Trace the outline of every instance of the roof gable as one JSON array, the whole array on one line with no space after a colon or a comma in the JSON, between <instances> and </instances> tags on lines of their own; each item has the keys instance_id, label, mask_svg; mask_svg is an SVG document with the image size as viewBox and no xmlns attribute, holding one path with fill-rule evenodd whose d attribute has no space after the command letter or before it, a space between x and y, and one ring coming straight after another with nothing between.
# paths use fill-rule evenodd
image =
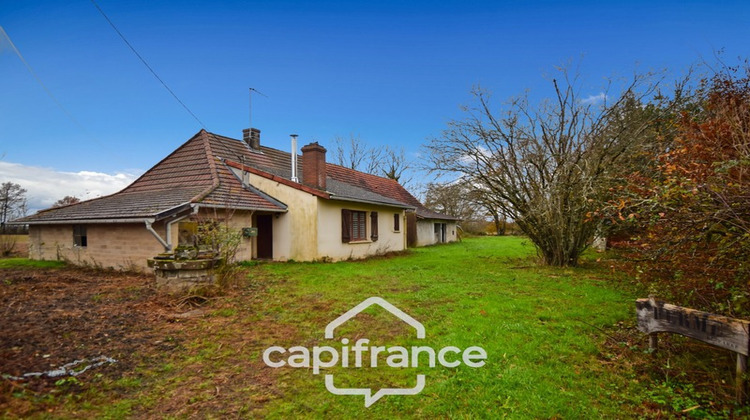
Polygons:
<instances>
[{"instance_id":1,"label":"roof gable","mask_svg":"<svg viewBox=\"0 0 750 420\"><path fill-rule=\"evenodd\" d=\"M33 215L17 220L16 223L43 223L73 221L79 222L116 219L121 220L139 220L147 218L159 218L161 214L183 205L197 204L243 209L274 211L286 211L286 205L255 189L244 186L224 164L216 159L215 151L226 152L227 146L206 130L201 130L187 141L120 192L107 196L85 201L65 207L43 210Z\"/></svg>"},{"instance_id":2,"label":"roof gable","mask_svg":"<svg viewBox=\"0 0 750 420\"><path fill-rule=\"evenodd\" d=\"M287 206L265 193L243 183L229 167L246 170L325 199L336 199L415 209L418 217L427 218L455 220L455 218L430 211L395 180L361 172L326 162L327 180L327 191L321 191L290 180L291 174L291 153L263 146L257 151L251 149L245 142L201 130L142 175L126 188L115 194L60 208L49 209L18 220L19 223L44 223L53 221L156 218L161 214L184 205L197 204L218 207L272 211L285 211ZM297 173L301 176L304 156L299 156Z\"/></svg>"}]
</instances>

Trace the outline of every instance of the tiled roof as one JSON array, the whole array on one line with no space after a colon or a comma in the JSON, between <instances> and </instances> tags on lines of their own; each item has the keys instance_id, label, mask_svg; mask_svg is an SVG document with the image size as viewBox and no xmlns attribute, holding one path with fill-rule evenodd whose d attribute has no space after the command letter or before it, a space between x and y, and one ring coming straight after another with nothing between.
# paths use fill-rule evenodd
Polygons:
<instances>
[{"instance_id":1,"label":"tiled roof","mask_svg":"<svg viewBox=\"0 0 750 420\"><path fill-rule=\"evenodd\" d=\"M241 149L244 143L237 141L229 142L204 130L202 130L120 192L107 196L86 201L63 207L48 209L14 221L16 223L46 223L72 221L123 220L138 220L148 218L158 218L176 207L193 203L212 206L269 211L285 211L286 205L251 187L244 186L229 168L216 157L220 154L225 154L232 148ZM246 154L250 150L245 146Z\"/></svg>"},{"instance_id":2,"label":"tiled roof","mask_svg":"<svg viewBox=\"0 0 750 420\"><path fill-rule=\"evenodd\" d=\"M418 217L426 219L457 220L457 218L437 213L426 208L411 194L400 184L395 180L361 172L338 165L327 163L326 167L328 180L334 180L354 186L388 198L393 201L403 203L415 209Z\"/></svg>"},{"instance_id":3,"label":"tiled roof","mask_svg":"<svg viewBox=\"0 0 750 420\"><path fill-rule=\"evenodd\" d=\"M44 210L14 222L21 223L46 223L76 220L129 219L158 218L176 207L197 203L210 206L271 211L285 211L286 206L267 194L241 182L229 167L244 169L323 198L372 203L415 209L419 218L455 220L455 218L430 211L395 180L364 173L327 162L326 192L303 185L302 173L303 157L298 157L298 175L301 183L291 182L291 153L263 146L257 151L250 148L245 142L202 130L119 193L63 207Z\"/></svg>"},{"instance_id":4,"label":"tiled roof","mask_svg":"<svg viewBox=\"0 0 750 420\"><path fill-rule=\"evenodd\" d=\"M326 183L326 189L332 199L363 201L411 208L415 209L418 217L428 219L459 220L454 217L441 214L430 210L425 207L401 185L395 180L361 172L331 163L326 163L327 178ZM262 171L268 174L287 180L291 179L291 153L267 147L261 146L260 151L252 151L243 142L221 136L215 136L223 140L227 159ZM302 167L304 156L298 156L298 165L297 176L304 183ZM304 184L296 184L302 189Z\"/></svg>"}]
</instances>

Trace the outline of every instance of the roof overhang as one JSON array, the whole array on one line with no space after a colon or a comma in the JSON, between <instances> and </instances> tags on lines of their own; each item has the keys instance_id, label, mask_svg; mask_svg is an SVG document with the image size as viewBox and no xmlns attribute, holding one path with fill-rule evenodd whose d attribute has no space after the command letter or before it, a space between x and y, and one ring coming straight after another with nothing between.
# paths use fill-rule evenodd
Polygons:
<instances>
[{"instance_id":1,"label":"roof overhang","mask_svg":"<svg viewBox=\"0 0 750 420\"><path fill-rule=\"evenodd\" d=\"M404 209L408 211L411 210L415 210L415 207L408 206L403 204L392 203L380 202L372 200L368 200L352 198L343 196L339 196L331 195L330 198L332 200L352 202L381 206L391 207L396 208Z\"/></svg>"},{"instance_id":2,"label":"roof overhang","mask_svg":"<svg viewBox=\"0 0 750 420\"><path fill-rule=\"evenodd\" d=\"M152 222L156 221L154 218L140 217L138 218L101 219L79 219L57 220L42 220L21 222L15 221L7 222L7 224L18 225L55 225L78 224L122 224Z\"/></svg>"},{"instance_id":3,"label":"roof overhang","mask_svg":"<svg viewBox=\"0 0 750 420\"><path fill-rule=\"evenodd\" d=\"M227 209L228 210L240 210L251 211L266 212L285 213L289 211L286 209L275 209L261 208L251 207L235 206L231 206L212 204L202 204L200 203L196 205L202 208Z\"/></svg>"}]
</instances>

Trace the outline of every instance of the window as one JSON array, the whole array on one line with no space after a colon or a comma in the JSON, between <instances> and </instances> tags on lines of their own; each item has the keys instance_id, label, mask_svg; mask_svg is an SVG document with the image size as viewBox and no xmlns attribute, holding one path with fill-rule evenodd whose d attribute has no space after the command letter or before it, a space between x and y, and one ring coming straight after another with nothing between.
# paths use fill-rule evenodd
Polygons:
<instances>
[{"instance_id":1,"label":"window","mask_svg":"<svg viewBox=\"0 0 750 420\"><path fill-rule=\"evenodd\" d=\"M399 214L394 214L393 223L393 230L396 232L400 232L400 227L401 215Z\"/></svg>"},{"instance_id":2,"label":"window","mask_svg":"<svg viewBox=\"0 0 750 420\"><path fill-rule=\"evenodd\" d=\"M367 241L367 212L354 210L342 209L342 242L347 243L352 242ZM378 240L378 223L377 212L370 212L370 240L374 242Z\"/></svg>"},{"instance_id":3,"label":"window","mask_svg":"<svg viewBox=\"0 0 750 420\"><path fill-rule=\"evenodd\" d=\"M87 240L86 225L73 225L73 233L74 245L80 247L87 247Z\"/></svg>"},{"instance_id":4,"label":"window","mask_svg":"<svg viewBox=\"0 0 750 420\"><path fill-rule=\"evenodd\" d=\"M351 241L357 241L366 240L366 212L360 211L351 211L352 219L352 224Z\"/></svg>"}]
</instances>

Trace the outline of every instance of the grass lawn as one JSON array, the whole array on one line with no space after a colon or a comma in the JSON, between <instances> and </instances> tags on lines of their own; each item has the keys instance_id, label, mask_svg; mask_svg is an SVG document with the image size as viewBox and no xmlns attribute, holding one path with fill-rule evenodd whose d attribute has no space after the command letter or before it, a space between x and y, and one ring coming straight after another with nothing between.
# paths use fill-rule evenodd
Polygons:
<instances>
[{"instance_id":1,"label":"grass lawn","mask_svg":"<svg viewBox=\"0 0 750 420\"><path fill-rule=\"evenodd\" d=\"M397 412L406 417L487 416L555 417L569 418L615 416L639 403L627 391L629 379L607 369L597 348L601 338L596 327L605 327L633 316L633 298L606 286L599 271L591 269L549 269L536 267L531 259L533 248L523 239L507 237L470 239L462 243L414 250L410 256L333 264L272 264L263 268L276 282L268 289L267 314L301 331L296 337L303 343L281 341L280 346L326 344L336 341L323 339L325 324L370 296L380 296L423 323L428 337L424 340L402 338L415 335L408 330L398 331L400 323L378 309L367 311L364 318L344 332L347 337L379 337L381 343L431 346L437 349L451 345L463 348L481 345L488 355L485 367L406 369L408 373L393 368L334 370L334 377L351 378L354 387L413 386L415 372L426 374L426 388L417 396L387 396L365 409L362 396L333 396L326 391L321 374L316 376L303 369L284 369L284 397L273 400L264 407L264 414L283 417L311 414L317 416L391 416Z\"/></svg>"},{"instance_id":2,"label":"grass lawn","mask_svg":"<svg viewBox=\"0 0 750 420\"><path fill-rule=\"evenodd\" d=\"M406 255L340 263L268 263L247 268L248 276L239 285L201 307L201 316L184 319L153 317L159 339L149 339L155 346L122 357L121 372L108 375L106 369L78 377L79 383L64 383L45 396L16 390L15 396L63 417L100 417L155 416L159 417L384 418L603 418L680 416L682 409L702 418L711 412L698 393L683 392L673 381L653 381L616 350L624 345L634 360L648 360L645 336L636 344L613 336L623 324L633 325L635 293L619 291L611 280L615 275L607 264L595 264L592 257L578 268L546 268L535 265L533 247L522 238L510 237L466 239L460 243L417 249ZM262 352L270 346L331 346L340 349L343 336L352 344L359 338L371 339L370 345L456 347L480 346L487 351L484 367L427 367L421 358L418 368L394 368L376 367L322 369L317 375L307 368L271 368L262 363ZM383 298L425 325L426 339L416 340L414 330L379 307L372 307L338 328L334 340L324 339L325 325L372 295ZM337 388L411 388L418 373L426 376L425 390L415 396L385 396L366 409L362 395L333 395L326 390L324 374L333 374ZM44 418L44 411L30 412Z\"/></svg>"},{"instance_id":3,"label":"grass lawn","mask_svg":"<svg viewBox=\"0 0 750 420\"><path fill-rule=\"evenodd\" d=\"M2 258L0 261L0 269L27 268L33 269L34 268L59 268L65 266L65 263L62 261L53 261L31 260L27 258Z\"/></svg>"}]
</instances>

